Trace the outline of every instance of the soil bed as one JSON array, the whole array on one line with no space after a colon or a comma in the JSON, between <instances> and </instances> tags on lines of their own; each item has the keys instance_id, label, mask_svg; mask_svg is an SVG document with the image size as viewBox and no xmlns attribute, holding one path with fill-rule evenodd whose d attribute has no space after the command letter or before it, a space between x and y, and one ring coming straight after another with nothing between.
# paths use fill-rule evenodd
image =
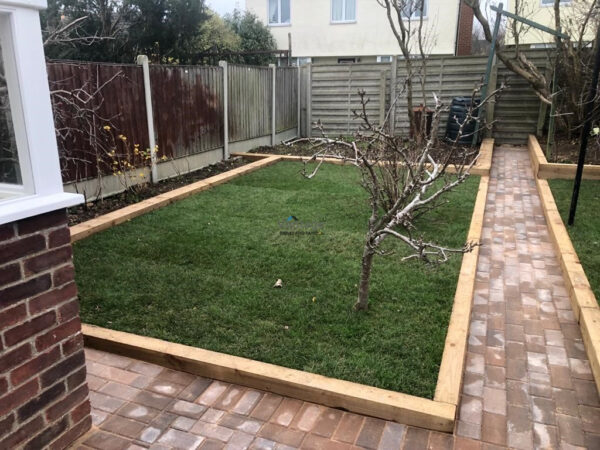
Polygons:
<instances>
[{"instance_id":1,"label":"soil bed","mask_svg":"<svg viewBox=\"0 0 600 450\"><path fill-rule=\"evenodd\" d=\"M311 181L300 176L301 163L280 162L74 243L74 255L83 322L185 344L428 398L433 398L462 259L458 254L441 266L426 266L417 261L400 262L407 249L398 242L390 239L384 243L395 254L375 259L368 312L353 313L369 206L357 172L353 167L325 165ZM480 178L474 176L447 197L448 202L424 217L418 226L425 239L441 239L443 244L458 248L465 243ZM276 279L283 279L283 288L273 288Z\"/></svg>"},{"instance_id":2,"label":"soil bed","mask_svg":"<svg viewBox=\"0 0 600 450\"><path fill-rule=\"evenodd\" d=\"M579 137L570 140L565 137L557 136L555 140L555 149L548 162L553 163L577 164L580 150L580 144ZM586 153L585 165L586 164L600 165L600 145L592 139L590 139ZM546 153L547 136L538 139L543 152Z\"/></svg>"},{"instance_id":3,"label":"soil bed","mask_svg":"<svg viewBox=\"0 0 600 450\"><path fill-rule=\"evenodd\" d=\"M162 181L156 184L149 183L143 186L137 187L135 192L125 192L100 200L68 209L69 225L74 225L114 211L129 205L143 200L175 189L219 174L247 164L250 162L241 158L232 158L232 159L213 164L193 172Z\"/></svg>"},{"instance_id":4,"label":"soil bed","mask_svg":"<svg viewBox=\"0 0 600 450\"><path fill-rule=\"evenodd\" d=\"M295 156L312 156L323 147L314 148L313 145L307 142L300 142L293 145L288 145L280 144L272 147L270 146L265 146L259 147L250 151L252 153L260 153ZM431 153L435 160L440 160L450 149L450 145L446 142L440 139L436 148L433 149ZM342 155L353 158L354 154L352 150L346 146L340 145L336 145L334 148L336 152ZM462 164L462 160L457 152L457 154L453 160ZM476 152L478 148L467 148L467 152Z\"/></svg>"}]
</instances>

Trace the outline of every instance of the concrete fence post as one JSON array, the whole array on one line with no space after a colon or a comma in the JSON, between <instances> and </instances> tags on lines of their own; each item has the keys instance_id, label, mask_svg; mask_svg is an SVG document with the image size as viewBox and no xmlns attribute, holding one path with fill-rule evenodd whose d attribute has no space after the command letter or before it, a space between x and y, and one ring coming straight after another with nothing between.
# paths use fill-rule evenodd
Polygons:
<instances>
[{"instance_id":1,"label":"concrete fence post","mask_svg":"<svg viewBox=\"0 0 600 450\"><path fill-rule=\"evenodd\" d=\"M379 109L379 126L382 127L385 121L386 111L385 105L386 107L386 73L383 69L380 74Z\"/></svg>"},{"instance_id":2,"label":"concrete fence post","mask_svg":"<svg viewBox=\"0 0 600 450\"><path fill-rule=\"evenodd\" d=\"M219 61L219 65L223 71L223 114L224 126L223 124L224 136L223 159L226 160L230 158L229 149L229 141L228 118L228 63L225 61Z\"/></svg>"},{"instance_id":3,"label":"concrete fence post","mask_svg":"<svg viewBox=\"0 0 600 450\"><path fill-rule=\"evenodd\" d=\"M395 104L397 93L397 69L398 63L397 56L393 55L391 62L391 68L390 91L390 103L389 126L390 134L395 135L396 111L396 102Z\"/></svg>"},{"instance_id":4,"label":"concrete fence post","mask_svg":"<svg viewBox=\"0 0 600 450\"><path fill-rule=\"evenodd\" d=\"M491 96L488 103L485 107L486 115L486 126L488 127L485 132L486 137L493 137L493 129L492 125L495 118L495 114L496 96ZM488 83L487 94L488 96L497 89L498 68L498 63L497 58L498 57L494 56L494 60Z\"/></svg>"},{"instance_id":5,"label":"concrete fence post","mask_svg":"<svg viewBox=\"0 0 600 450\"><path fill-rule=\"evenodd\" d=\"M137 55L137 64L142 66L143 74L146 114L151 160L151 183L158 183L156 144L156 138L153 115L153 109L149 68L149 61L147 55Z\"/></svg>"},{"instance_id":6,"label":"concrete fence post","mask_svg":"<svg viewBox=\"0 0 600 450\"><path fill-rule=\"evenodd\" d=\"M297 123L297 138L301 138L301 68L299 64L297 66Z\"/></svg>"},{"instance_id":7,"label":"concrete fence post","mask_svg":"<svg viewBox=\"0 0 600 450\"><path fill-rule=\"evenodd\" d=\"M272 112L271 123L271 146L275 146L276 136L276 72L277 68L275 64L268 64L272 74L272 107L271 114Z\"/></svg>"},{"instance_id":8,"label":"concrete fence post","mask_svg":"<svg viewBox=\"0 0 600 450\"><path fill-rule=\"evenodd\" d=\"M306 76L307 82L306 91L307 95L306 102L306 119L307 137L310 138L312 137L312 63L307 64L307 78Z\"/></svg>"}]
</instances>

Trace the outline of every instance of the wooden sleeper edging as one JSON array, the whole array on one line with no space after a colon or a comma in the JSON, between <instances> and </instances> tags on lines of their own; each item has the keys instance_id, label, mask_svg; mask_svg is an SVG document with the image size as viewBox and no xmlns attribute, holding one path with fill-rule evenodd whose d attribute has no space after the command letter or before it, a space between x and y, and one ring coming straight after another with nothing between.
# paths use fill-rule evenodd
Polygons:
<instances>
[{"instance_id":1,"label":"wooden sleeper edging","mask_svg":"<svg viewBox=\"0 0 600 450\"><path fill-rule=\"evenodd\" d=\"M467 341L479 251L478 246L473 251L464 255L462 262L439 373L434 400L427 399L296 370L202 349L84 324L82 330L87 346L207 377L238 384L379 418L438 431L452 432L457 411L467 350ZM255 160L253 163L157 196L72 227L73 242L222 183L244 174L283 160L297 161L306 158L277 155L251 154L236 154ZM482 145L480 160L473 175L482 174L467 239L478 243L481 239L494 141L487 138ZM339 164L344 163L334 159L328 162Z\"/></svg>"},{"instance_id":2,"label":"wooden sleeper edging","mask_svg":"<svg viewBox=\"0 0 600 450\"><path fill-rule=\"evenodd\" d=\"M579 323L585 347L597 388L600 392L600 309L596 298L562 219L547 180L542 178L544 174L543 169L546 160L535 136L529 135L528 146L537 187L542 203L542 207L559 261L567 288L573 312Z\"/></svg>"}]
</instances>

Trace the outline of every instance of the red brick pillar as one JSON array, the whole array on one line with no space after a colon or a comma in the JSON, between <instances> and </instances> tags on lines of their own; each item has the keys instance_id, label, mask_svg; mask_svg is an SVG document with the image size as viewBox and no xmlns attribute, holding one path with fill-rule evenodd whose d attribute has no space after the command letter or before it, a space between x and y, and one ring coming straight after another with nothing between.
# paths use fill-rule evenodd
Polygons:
<instances>
[{"instance_id":1,"label":"red brick pillar","mask_svg":"<svg viewBox=\"0 0 600 450\"><path fill-rule=\"evenodd\" d=\"M459 13L456 48L456 56L467 56L472 54L472 46L473 24L474 16L473 9L465 4L465 2L461 0Z\"/></svg>"},{"instance_id":2,"label":"red brick pillar","mask_svg":"<svg viewBox=\"0 0 600 450\"><path fill-rule=\"evenodd\" d=\"M65 210L60 210L0 226L0 449L21 447L35 449L48 447L52 449L65 448L91 427L91 422L82 335L69 232Z\"/></svg>"}]
</instances>

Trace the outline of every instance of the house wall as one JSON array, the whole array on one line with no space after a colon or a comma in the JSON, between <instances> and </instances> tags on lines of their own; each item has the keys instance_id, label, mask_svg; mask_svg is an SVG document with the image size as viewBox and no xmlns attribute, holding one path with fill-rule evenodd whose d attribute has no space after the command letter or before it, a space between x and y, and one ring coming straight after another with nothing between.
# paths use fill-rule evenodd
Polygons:
<instances>
[{"instance_id":1,"label":"house wall","mask_svg":"<svg viewBox=\"0 0 600 450\"><path fill-rule=\"evenodd\" d=\"M274 26L270 27L280 49L288 49L288 32L292 37L292 56L299 57L356 56L381 55L394 55L399 53L398 45L388 22L386 11L373 0L356 0L356 23L335 24L331 23L331 0L291 0L291 24L287 26ZM432 41L429 47L429 54L455 54L456 34L459 10L459 0L429 0L428 15L424 22L427 32ZM267 24L268 0L246 0L246 8L257 15L263 22ZM418 20L413 22L413 26L418 25Z\"/></svg>"},{"instance_id":2,"label":"house wall","mask_svg":"<svg viewBox=\"0 0 600 450\"><path fill-rule=\"evenodd\" d=\"M57 211L6 224L0 226L0 449L24 448L29 449L60 449L65 448L92 427L82 337L69 231L66 213L63 209Z\"/></svg>"},{"instance_id":3,"label":"house wall","mask_svg":"<svg viewBox=\"0 0 600 450\"><path fill-rule=\"evenodd\" d=\"M563 32L571 35L572 38L578 39L577 31L574 33L566 27L577 29L590 6L590 0L572 0L571 2L561 5L561 21L563 24ZM546 26L555 30L555 21L553 5L542 5L542 0L521 0L523 3L522 15L528 19ZM529 27L518 35L520 44L541 44L554 42L554 35ZM514 36L509 28L506 34L506 45L515 45ZM593 26L589 26L585 38L589 41L593 40L595 30ZM508 11L515 13L515 2L509 0L508 5Z\"/></svg>"}]
</instances>

